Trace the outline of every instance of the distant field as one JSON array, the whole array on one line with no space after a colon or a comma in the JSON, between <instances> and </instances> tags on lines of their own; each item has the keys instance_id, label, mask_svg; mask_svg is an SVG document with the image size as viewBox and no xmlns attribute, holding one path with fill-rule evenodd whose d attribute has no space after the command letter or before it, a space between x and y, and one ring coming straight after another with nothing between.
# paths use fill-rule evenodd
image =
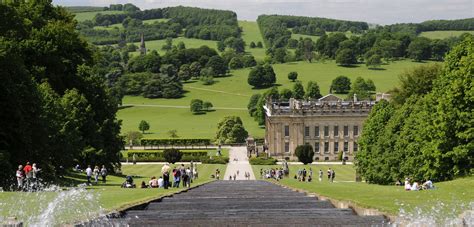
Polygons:
<instances>
[{"instance_id":1,"label":"distant field","mask_svg":"<svg viewBox=\"0 0 474 227\"><path fill-rule=\"evenodd\" d=\"M205 45L209 46L211 48L217 49L217 42L212 40L206 40L194 39L182 37L178 37L178 38L173 39L173 45L175 45L182 41L183 42L185 43L186 48L197 48L202 46ZM155 40L149 41L145 40L146 48L149 50L156 50L162 55L166 52L161 50L162 46L166 43L166 40ZM131 54L132 56L138 54L138 52L132 52ZM133 44L138 46L141 44L138 42L137 42Z\"/></svg>"},{"instance_id":2,"label":"distant field","mask_svg":"<svg viewBox=\"0 0 474 227\"><path fill-rule=\"evenodd\" d=\"M103 26L95 26L94 29L99 29L112 30L117 28L119 29L123 29L123 25L120 23L116 23L118 24L114 24L107 26L109 27ZM152 24L156 22L165 22L169 20L170 19L166 19L160 18L162 19L155 19L145 20L144 19L143 24Z\"/></svg>"},{"instance_id":3,"label":"distant field","mask_svg":"<svg viewBox=\"0 0 474 227\"><path fill-rule=\"evenodd\" d=\"M313 42L316 42L319 38L319 36L304 35L302 34L293 34L292 33L291 38L298 40L299 40L300 37L304 39L307 38L309 38L313 40Z\"/></svg>"},{"instance_id":4,"label":"distant field","mask_svg":"<svg viewBox=\"0 0 474 227\"><path fill-rule=\"evenodd\" d=\"M233 115L240 116L244 122L245 127L252 136L263 137L264 132L247 113L246 106L251 95L257 93L263 93L265 89L254 89L246 83L250 69L231 70L232 77L216 78L216 83L208 86L203 85L199 82L194 81L184 84L185 93L183 98L177 99L147 99L140 96L136 97L128 96L124 98L123 104L134 104L143 105L123 109L118 112L118 118L123 120L122 132L138 130L138 125L141 120L148 120L151 125L151 134L146 134L145 137L167 137L166 131L176 129L180 137L214 138L217 127L217 123L225 116ZM351 68L337 66L332 60L325 63L314 63L300 62L274 65L280 90L284 88L292 88L293 83L287 79L287 75L291 70L299 73L298 79L305 84L310 80L314 80L319 84L323 95L328 93L330 84L333 79L341 74L347 76L352 80L359 76L372 79L377 87L377 91L387 91L398 84L398 75L405 70L425 63L417 63L409 61L399 61L383 66L384 70L370 70L363 65ZM190 100L196 98L212 102L217 110L201 115L193 115L189 110Z\"/></svg>"},{"instance_id":5,"label":"distant field","mask_svg":"<svg viewBox=\"0 0 474 227\"><path fill-rule=\"evenodd\" d=\"M94 12L87 12L75 13L75 19L79 22L81 22L87 20L92 20L97 13L106 14L118 14L125 13L122 11L96 11Z\"/></svg>"},{"instance_id":6,"label":"distant field","mask_svg":"<svg viewBox=\"0 0 474 227\"><path fill-rule=\"evenodd\" d=\"M464 33L469 33L474 35L474 31L430 31L428 32L423 32L418 36L426 37L432 39L443 39L451 37L456 37L461 35Z\"/></svg>"},{"instance_id":7,"label":"distant field","mask_svg":"<svg viewBox=\"0 0 474 227\"><path fill-rule=\"evenodd\" d=\"M243 32L242 33L242 37L247 45L246 47L246 51L250 52L256 59L257 60L263 60L265 57L265 48L250 48L249 45L252 41L256 44L260 41L265 46L263 39L258 26L257 22L253 21L239 21L239 26L242 27Z\"/></svg>"}]
</instances>

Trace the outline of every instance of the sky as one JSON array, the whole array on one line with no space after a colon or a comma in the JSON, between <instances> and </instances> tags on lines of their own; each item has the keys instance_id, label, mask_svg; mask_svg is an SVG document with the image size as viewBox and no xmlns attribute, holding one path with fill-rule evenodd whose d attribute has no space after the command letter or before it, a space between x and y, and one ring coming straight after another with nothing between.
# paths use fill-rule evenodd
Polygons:
<instances>
[{"instance_id":1,"label":"sky","mask_svg":"<svg viewBox=\"0 0 474 227\"><path fill-rule=\"evenodd\" d=\"M239 20L256 20L259 14L266 14L297 15L361 21L377 24L388 24L414 22L421 22L426 20L441 19L452 19L469 18L474 17L474 0L136 0L132 1L122 0L53 0L54 4L66 6L108 6L109 4L124 3L133 3L142 9L159 8L179 5L231 10L237 13Z\"/></svg>"}]
</instances>

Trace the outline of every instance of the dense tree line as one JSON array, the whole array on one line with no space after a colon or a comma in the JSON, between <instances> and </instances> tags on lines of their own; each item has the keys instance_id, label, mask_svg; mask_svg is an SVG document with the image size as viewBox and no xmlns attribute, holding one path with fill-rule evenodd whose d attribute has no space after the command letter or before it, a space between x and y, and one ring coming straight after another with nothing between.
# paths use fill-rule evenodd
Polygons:
<instances>
[{"instance_id":1,"label":"dense tree line","mask_svg":"<svg viewBox=\"0 0 474 227\"><path fill-rule=\"evenodd\" d=\"M67 168L76 163L96 165L105 164L111 171L120 166L120 151L123 145L119 135L120 123L116 118L117 104L106 84L104 78L94 71L95 58L92 49L77 34L73 17L62 8L53 6L49 1L16 1L18 2L0 4L1 23L0 28L0 76L2 80L0 91L0 166L4 171L0 172L1 185L5 185L13 179L12 171L27 161L36 162L43 171L43 177L50 177L61 173L62 168Z\"/></svg>"},{"instance_id":2,"label":"dense tree line","mask_svg":"<svg viewBox=\"0 0 474 227\"><path fill-rule=\"evenodd\" d=\"M466 30L470 31L474 30L474 18L465 18L467 19L447 20L431 20L420 23L403 23L390 25L382 26L377 27L377 29L381 29L393 32L400 32L414 34L412 35L417 35L422 32L427 31L445 31L462 30Z\"/></svg>"},{"instance_id":3,"label":"dense tree line","mask_svg":"<svg viewBox=\"0 0 474 227\"><path fill-rule=\"evenodd\" d=\"M419 181L430 179L436 181L448 180L457 177L471 174L474 160L474 133L472 133L474 118L472 114L474 95L471 89L474 85L472 68L474 63L474 41L472 37L467 37L464 41L453 49L447 56L443 68L435 65L414 70L403 75L401 86L395 93L395 102L382 101L377 104L371 112L365 124L359 143L361 149L356 155L356 169L369 183L389 184L406 177Z\"/></svg>"}]
</instances>

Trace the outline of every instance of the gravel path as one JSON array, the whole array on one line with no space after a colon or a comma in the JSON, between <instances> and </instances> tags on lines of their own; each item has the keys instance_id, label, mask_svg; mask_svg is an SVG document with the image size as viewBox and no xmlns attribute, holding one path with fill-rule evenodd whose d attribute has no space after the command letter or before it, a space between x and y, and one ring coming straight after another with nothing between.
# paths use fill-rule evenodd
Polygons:
<instances>
[{"instance_id":1,"label":"gravel path","mask_svg":"<svg viewBox=\"0 0 474 227\"><path fill-rule=\"evenodd\" d=\"M246 171L250 173L250 180L255 180L255 177L251 166L249 163L247 156L247 152L246 147L242 146L243 147L232 147L229 152L229 162L227 165L227 167L225 175L224 180L229 180L229 176L233 176L235 173L236 175L238 170L239 172L238 176L237 174L236 176L236 180L246 180L244 175Z\"/></svg>"}]
</instances>

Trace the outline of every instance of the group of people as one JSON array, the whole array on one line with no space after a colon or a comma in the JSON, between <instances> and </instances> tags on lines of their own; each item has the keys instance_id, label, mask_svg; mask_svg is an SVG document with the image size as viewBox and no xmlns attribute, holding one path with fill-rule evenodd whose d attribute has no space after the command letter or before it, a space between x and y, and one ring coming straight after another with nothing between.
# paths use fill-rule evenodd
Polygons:
<instances>
[{"instance_id":1,"label":"group of people","mask_svg":"<svg viewBox=\"0 0 474 227\"><path fill-rule=\"evenodd\" d=\"M92 185L92 177L94 177L94 183L97 184L98 184L99 178L100 175L104 184L106 183L106 178L108 173L106 167L105 169L105 165L102 165L102 168L99 169L99 166L96 165L93 170L90 165L89 164L85 171L87 179L87 183L88 185Z\"/></svg>"},{"instance_id":2,"label":"group of people","mask_svg":"<svg viewBox=\"0 0 474 227\"><path fill-rule=\"evenodd\" d=\"M411 182L410 184L411 180L410 178L406 178L403 187L404 185L405 190L408 191L413 191L426 190L433 189L435 188L433 182L430 180L429 179L424 182L424 183L420 185L417 181L413 181L412 185ZM401 187L401 182L399 181L397 181L396 185L400 185Z\"/></svg>"},{"instance_id":3,"label":"group of people","mask_svg":"<svg viewBox=\"0 0 474 227\"><path fill-rule=\"evenodd\" d=\"M158 178L154 175L148 182L148 184L144 181L141 182L140 188L160 188L169 189L167 188L172 187L179 188L181 184L183 187L190 187L193 180L197 179L198 175L197 168L193 165L186 167L182 164L179 166L171 168L169 164L164 164L161 170L162 175ZM133 182L133 176L127 176L125 181L122 185L123 188L134 188L137 186ZM172 177L173 182L171 184L170 179Z\"/></svg>"},{"instance_id":4,"label":"group of people","mask_svg":"<svg viewBox=\"0 0 474 227\"><path fill-rule=\"evenodd\" d=\"M237 170L236 173L232 174L234 175L229 175L229 180L236 180L236 179L240 172L241 171ZM245 171L244 176L246 180L250 180L250 172L246 172Z\"/></svg>"},{"instance_id":5,"label":"group of people","mask_svg":"<svg viewBox=\"0 0 474 227\"><path fill-rule=\"evenodd\" d=\"M25 166L21 165L19 165L17 171L16 170L17 186L17 190L22 191L26 191L37 190L39 185L38 179L41 169L38 168L36 163L31 164L30 166L30 162L27 161Z\"/></svg>"},{"instance_id":6,"label":"group of people","mask_svg":"<svg viewBox=\"0 0 474 227\"><path fill-rule=\"evenodd\" d=\"M283 168L271 168L273 169L268 169L266 170L260 169L260 178L270 179L274 179L278 181L281 179L283 179L284 173Z\"/></svg>"},{"instance_id":7,"label":"group of people","mask_svg":"<svg viewBox=\"0 0 474 227\"><path fill-rule=\"evenodd\" d=\"M310 167L308 172L305 168L302 169L298 169L297 173L294 177L294 179L298 179L296 180L303 182L308 181L306 182L311 182L313 178L313 171Z\"/></svg>"}]
</instances>

